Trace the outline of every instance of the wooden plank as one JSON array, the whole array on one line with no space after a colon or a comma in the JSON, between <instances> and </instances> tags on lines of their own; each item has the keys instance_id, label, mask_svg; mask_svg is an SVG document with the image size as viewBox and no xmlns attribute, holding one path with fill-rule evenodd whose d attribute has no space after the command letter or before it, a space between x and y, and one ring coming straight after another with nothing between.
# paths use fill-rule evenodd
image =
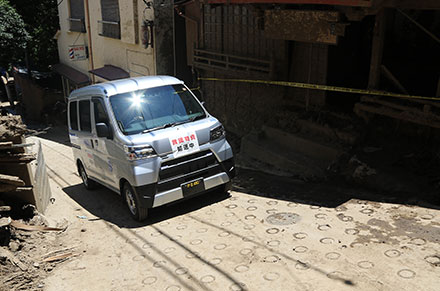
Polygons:
<instances>
[{"instance_id":1,"label":"wooden plank","mask_svg":"<svg viewBox=\"0 0 440 291\"><path fill-rule=\"evenodd\" d=\"M372 50L371 57L369 78L368 87L370 89L378 89L380 80L380 69L382 62L384 42L386 29L386 9L381 9L376 16L374 28L373 33Z\"/></svg>"},{"instance_id":2,"label":"wooden plank","mask_svg":"<svg viewBox=\"0 0 440 291\"><path fill-rule=\"evenodd\" d=\"M27 154L23 153L25 154L19 154L1 155L0 158L0 163L27 163L32 161L35 160L35 155L33 154Z\"/></svg>"},{"instance_id":3,"label":"wooden plank","mask_svg":"<svg viewBox=\"0 0 440 291\"><path fill-rule=\"evenodd\" d=\"M0 183L7 184L15 185L19 186L23 186L25 185L24 181L20 179L20 178L16 176L12 176L3 174L0 174Z\"/></svg>"},{"instance_id":4,"label":"wooden plank","mask_svg":"<svg viewBox=\"0 0 440 291\"><path fill-rule=\"evenodd\" d=\"M11 192L16 190L17 186L15 185L8 184L4 184L0 183L0 193L3 192Z\"/></svg>"},{"instance_id":5,"label":"wooden plank","mask_svg":"<svg viewBox=\"0 0 440 291\"><path fill-rule=\"evenodd\" d=\"M0 206L0 212L6 212L11 211L11 207L9 206Z\"/></svg>"},{"instance_id":6,"label":"wooden plank","mask_svg":"<svg viewBox=\"0 0 440 291\"><path fill-rule=\"evenodd\" d=\"M429 127L438 128L440 129L440 122L434 121L428 118L424 117L417 116L409 112L405 112L399 111L388 107L382 106L378 106L380 107L368 105L361 103L355 104L354 112L359 115L361 111L369 112L372 113L387 116L399 120L407 121L409 122L418 124Z\"/></svg>"},{"instance_id":7,"label":"wooden plank","mask_svg":"<svg viewBox=\"0 0 440 291\"><path fill-rule=\"evenodd\" d=\"M408 91L404 88L404 87L394 75L388 69L385 65L381 65L381 71L385 77L389 79L399 91L405 94L409 95Z\"/></svg>"},{"instance_id":8,"label":"wooden plank","mask_svg":"<svg viewBox=\"0 0 440 291\"><path fill-rule=\"evenodd\" d=\"M0 142L0 149L4 149L7 148L5 149L11 148L12 144L13 144L12 141L7 141L9 142Z\"/></svg>"},{"instance_id":9,"label":"wooden plank","mask_svg":"<svg viewBox=\"0 0 440 291\"><path fill-rule=\"evenodd\" d=\"M417 114L423 114L428 115L432 117L436 117L440 122L440 116L436 116L435 114L431 112L427 112L424 110L425 106L429 106L430 105L426 105L421 109L419 109L413 106L406 106L392 102L383 100L378 98L376 98L369 96L363 96L360 101L367 102L383 105L399 110L411 112Z\"/></svg>"}]
</instances>

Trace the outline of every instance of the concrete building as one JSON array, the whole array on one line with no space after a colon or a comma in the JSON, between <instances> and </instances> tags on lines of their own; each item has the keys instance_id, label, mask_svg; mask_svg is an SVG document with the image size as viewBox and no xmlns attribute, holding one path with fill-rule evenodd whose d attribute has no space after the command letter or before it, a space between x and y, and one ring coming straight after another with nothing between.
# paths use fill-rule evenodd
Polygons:
<instances>
[{"instance_id":1,"label":"concrete building","mask_svg":"<svg viewBox=\"0 0 440 291\"><path fill-rule=\"evenodd\" d=\"M94 1L82 0L65 0L60 3L58 7L60 27L57 37L60 62L52 68L62 76L64 96L66 96L74 89L88 84L129 77L160 74L174 74L173 9L171 2L162 1L160 7L156 7L152 2L137 0L128 1L120 0L99 0ZM158 28L153 28L155 23Z\"/></svg>"}]
</instances>

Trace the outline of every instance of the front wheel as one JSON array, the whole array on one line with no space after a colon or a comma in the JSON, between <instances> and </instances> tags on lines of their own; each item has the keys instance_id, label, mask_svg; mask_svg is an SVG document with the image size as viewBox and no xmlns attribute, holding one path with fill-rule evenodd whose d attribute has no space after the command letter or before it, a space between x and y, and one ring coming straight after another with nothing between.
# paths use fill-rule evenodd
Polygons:
<instances>
[{"instance_id":1,"label":"front wheel","mask_svg":"<svg viewBox=\"0 0 440 291\"><path fill-rule=\"evenodd\" d=\"M97 183L89 178L83 165L80 163L78 168L80 176L83 182L84 187L88 190L92 190L96 188Z\"/></svg>"},{"instance_id":2,"label":"front wheel","mask_svg":"<svg viewBox=\"0 0 440 291\"><path fill-rule=\"evenodd\" d=\"M137 221L141 221L145 220L148 216L148 208L146 208L141 206L138 194L137 194L128 182L124 183L124 184L122 193L126 204L132 217Z\"/></svg>"}]
</instances>

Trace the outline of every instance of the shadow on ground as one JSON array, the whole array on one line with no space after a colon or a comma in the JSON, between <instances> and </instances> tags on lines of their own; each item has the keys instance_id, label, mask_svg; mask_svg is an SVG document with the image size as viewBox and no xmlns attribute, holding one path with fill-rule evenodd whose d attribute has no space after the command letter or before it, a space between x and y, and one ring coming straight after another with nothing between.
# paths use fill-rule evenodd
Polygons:
<instances>
[{"instance_id":1,"label":"shadow on ground","mask_svg":"<svg viewBox=\"0 0 440 291\"><path fill-rule=\"evenodd\" d=\"M352 199L358 199L379 202L412 205L435 209L440 209L440 195L437 195L433 192L425 192L421 190L417 193L411 192L392 193L383 191L371 191L356 185L350 184L341 177L331 177L328 181L314 182L307 182L297 179L270 175L256 171L239 169L238 174L233 183L233 190L249 194L276 199L331 208L334 208Z\"/></svg>"},{"instance_id":2,"label":"shadow on ground","mask_svg":"<svg viewBox=\"0 0 440 291\"><path fill-rule=\"evenodd\" d=\"M143 222L136 222L131 217L128 209L120 195L102 186L92 191L86 190L82 184L75 185L63 188L62 190L82 207L98 218L86 218L93 220L102 219L122 227L129 228L135 228L153 224L178 216L189 213L212 204L220 202L230 197L221 191L213 191L186 200L152 209L150 209L149 218Z\"/></svg>"}]
</instances>

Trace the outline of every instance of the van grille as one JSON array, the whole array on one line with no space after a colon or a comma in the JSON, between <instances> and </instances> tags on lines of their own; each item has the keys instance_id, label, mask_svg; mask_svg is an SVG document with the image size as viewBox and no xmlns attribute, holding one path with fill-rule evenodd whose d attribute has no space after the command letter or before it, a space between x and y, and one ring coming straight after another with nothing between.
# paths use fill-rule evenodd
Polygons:
<instances>
[{"instance_id":1,"label":"van grille","mask_svg":"<svg viewBox=\"0 0 440 291\"><path fill-rule=\"evenodd\" d=\"M221 167L213 153L209 150L200 152L176 159L164 162L161 166L157 191L161 192L175 188L186 182L202 177L205 178L221 172Z\"/></svg>"}]
</instances>

